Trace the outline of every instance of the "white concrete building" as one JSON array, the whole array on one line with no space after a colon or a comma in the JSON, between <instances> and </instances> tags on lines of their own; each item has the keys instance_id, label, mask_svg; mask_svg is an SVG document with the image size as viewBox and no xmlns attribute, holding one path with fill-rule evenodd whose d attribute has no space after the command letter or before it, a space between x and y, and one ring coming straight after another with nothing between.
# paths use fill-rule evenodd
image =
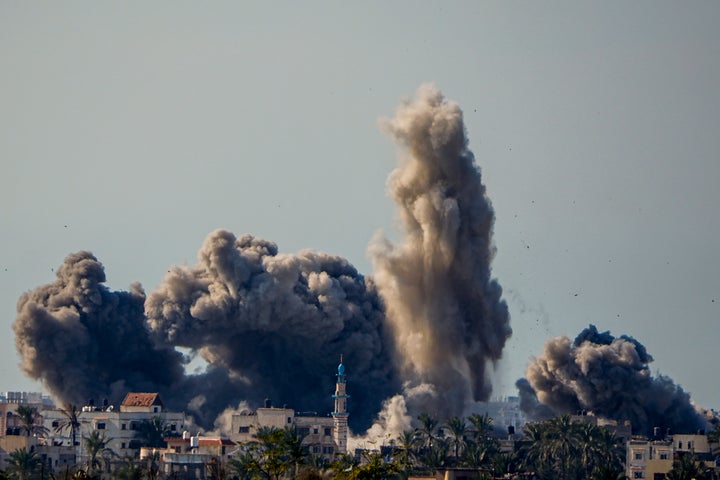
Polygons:
<instances>
[{"instance_id":1,"label":"white concrete building","mask_svg":"<svg viewBox=\"0 0 720 480\"><path fill-rule=\"evenodd\" d=\"M184 412L166 412L158 393L128 393L118 410L112 405L105 405L98 407L92 405L84 406L78 414L80 426L76 434L78 464L87 461L87 456L82 438L88 437L94 430L104 435L108 442L107 447L120 457L136 457L139 453L141 444L137 436L138 430L142 422L150 420L154 417L159 417L165 425L170 433L177 432L178 436L183 432L186 422ZM66 416L58 409L43 412L44 425L48 430L48 440L54 445L71 445L70 431L58 431L59 427L66 421Z\"/></svg>"}]
</instances>

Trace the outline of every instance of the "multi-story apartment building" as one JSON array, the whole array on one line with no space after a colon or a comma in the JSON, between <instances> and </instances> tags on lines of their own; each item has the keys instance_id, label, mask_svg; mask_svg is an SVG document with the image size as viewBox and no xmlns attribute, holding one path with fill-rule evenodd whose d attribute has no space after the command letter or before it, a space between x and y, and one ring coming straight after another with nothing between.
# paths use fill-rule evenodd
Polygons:
<instances>
[{"instance_id":1,"label":"multi-story apartment building","mask_svg":"<svg viewBox=\"0 0 720 480\"><path fill-rule=\"evenodd\" d=\"M78 414L80 426L76 434L76 444L78 463L87 462L87 453L84 447L83 437L89 437L92 432L99 432L108 440L107 447L120 457L133 457L139 454L141 442L138 436L138 430L143 422L159 417L170 433L177 432L178 436L183 432L186 422L184 413L166 411L158 393L128 393L118 409L106 403L102 406L85 405ZM60 430L62 425L67 421L66 415L60 410L48 410L43 413L44 425L48 430L48 440L51 444L70 446L72 442L69 430Z\"/></svg>"},{"instance_id":2,"label":"multi-story apartment building","mask_svg":"<svg viewBox=\"0 0 720 480\"><path fill-rule=\"evenodd\" d=\"M634 438L627 443L626 454L626 476L631 479L642 479L661 480L666 478L666 474L672 469L673 463L681 454L693 454L700 460L705 462L708 467L715 467L715 463L711 454L711 447L705 434L677 434L675 435L652 439L640 438Z\"/></svg>"}]
</instances>

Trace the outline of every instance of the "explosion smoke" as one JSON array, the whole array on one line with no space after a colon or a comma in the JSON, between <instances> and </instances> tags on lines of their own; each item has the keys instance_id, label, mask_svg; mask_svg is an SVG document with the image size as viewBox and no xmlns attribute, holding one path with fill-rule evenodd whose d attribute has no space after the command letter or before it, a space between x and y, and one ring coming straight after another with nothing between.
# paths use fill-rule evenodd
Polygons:
<instances>
[{"instance_id":1,"label":"explosion smoke","mask_svg":"<svg viewBox=\"0 0 720 480\"><path fill-rule=\"evenodd\" d=\"M17 304L18 315L13 326L17 350L22 358L21 368L31 378L41 380L50 391L64 402L81 405L90 398L121 398L130 389L141 390L166 388L180 381L183 375L182 356L173 349L155 346L148 335L143 310L145 295L138 283L128 292L113 292L103 285L105 278L103 267L90 252L80 252L68 256L62 266L57 270L55 282L22 295Z\"/></svg>"},{"instance_id":2,"label":"explosion smoke","mask_svg":"<svg viewBox=\"0 0 720 480\"><path fill-rule=\"evenodd\" d=\"M390 193L400 207L407 240L398 247L378 237L370 249L377 272L375 279L361 276L344 258L312 251L281 255L274 243L249 235L237 237L224 229L210 233L200 250L196 266L172 267L159 288L146 297L138 285L129 292L111 292L105 285L103 266L88 252L68 256L55 281L21 297L14 327L23 370L32 378L40 379L59 400L78 404L89 398L110 397L115 403L129 390L160 391L168 408L187 410L202 427L211 428L216 416L243 401L257 407L265 397L298 410L330 410L334 368L341 353L348 367L351 402L350 426L356 431L366 429L381 409L380 422L388 429L402 429L422 410L437 415L461 415L469 402L487 399L491 389L485 370L499 358L510 331L508 310L497 282L490 278L490 263L494 253L491 238L494 215L465 136L460 107L445 100L433 86L421 87L415 100L404 103L386 128L410 153L389 179ZM205 373L185 376L182 365L188 361L175 348L186 347L209 362Z\"/></svg>"},{"instance_id":3,"label":"explosion smoke","mask_svg":"<svg viewBox=\"0 0 720 480\"><path fill-rule=\"evenodd\" d=\"M386 305L388 322L395 334L399 362L404 377L410 386L426 383L435 387L434 402L422 406L428 411L448 415L461 415L468 402L488 399L492 388L485 375L488 363L497 361L511 332L507 305L501 300L502 288L490 275L490 263L494 254L491 237L494 220L494 213L472 153L468 148L461 111L456 104L446 101L440 92L427 84L419 90L416 99L402 104L393 120L385 122L387 129L399 143L407 147L407 155L389 178L389 191L401 210L401 217L406 236L403 244L396 246L381 238L376 239L371 249L379 291Z\"/></svg>"},{"instance_id":4,"label":"explosion smoke","mask_svg":"<svg viewBox=\"0 0 720 480\"><path fill-rule=\"evenodd\" d=\"M363 428L387 396L397 391L399 384L392 362L392 343L383 328L383 312L372 282L360 275L346 260L336 256L306 250L295 255L278 254L276 244L248 235L237 238L230 232L219 230L209 235L199 253L199 263L193 267L175 267L166 277L162 285L148 297L145 306L149 325L155 339L163 345L185 347L198 351L209 364L226 369L235 380L220 389L231 388L235 397L232 405L243 399L257 406L265 396L301 411L316 410L330 404L329 394L334 382L332 376L341 353L351 367L353 387L353 417L356 428ZM222 404L210 404L207 398L201 407L216 413L228 406L227 399L222 397Z\"/></svg>"},{"instance_id":5,"label":"explosion smoke","mask_svg":"<svg viewBox=\"0 0 720 480\"><path fill-rule=\"evenodd\" d=\"M640 342L629 336L614 337L608 332L599 333L593 324L578 335L573 342L563 336L552 339L546 343L542 354L528 366L525 379L518 380L523 407L528 414L538 413L537 406L532 397L536 394L536 399L556 413L576 413L582 410L592 411L596 415L621 421L631 420L633 431L646 434L654 427L670 428L675 433L692 433L706 427L706 421L701 413L691 403L689 395L669 378L664 376L652 377L648 364L654 360Z\"/></svg>"}]
</instances>

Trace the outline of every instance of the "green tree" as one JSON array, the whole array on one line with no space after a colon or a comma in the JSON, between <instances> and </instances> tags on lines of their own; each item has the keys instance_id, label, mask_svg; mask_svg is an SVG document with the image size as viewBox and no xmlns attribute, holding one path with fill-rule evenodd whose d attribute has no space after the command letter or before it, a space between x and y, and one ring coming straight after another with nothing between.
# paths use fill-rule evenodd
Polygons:
<instances>
[{"instance_id":1,"label":"green tree","mask_svg":"<svg viewBox=\"0 0 720 480\"><path fill-rule=\"evenodd\" d=\"M465 438L468 431L468 427L464 420L458 417L452 417L445 421L445 426L448 430L450 437L450 441L453 448L455 460L458 461L460 458L460 452L466 443Z\"/></svg>"},{"instance_id":2,"label":"green tree","mask_svg":"<svg viewBox=\"0 0 720 480\"><path fill-rule=\"evenodd\" d=\"M75 405L71 405L70 403L66 403L64 407L59 410L63 416L63 420L59 422L58 426L54 428L56 432L60 433L64 431L69 431L73 447L74 446L78 445L76 439L76 435L81 426L80 412Z\"/></svg>"},{"instance_id":3,"label":"green tree","mask_svg":"<svg viewBox=\"0 0 720 480\"><path fill-rule=\"evenodd\" d=\"M407 477L411 471L415 463L417 438L414 431L410 430L405 430L396 439L397 448L396 446L396 458L402 474Z\"/></svg>"},{"instance_id":4,"label":"green tree","mask_svg":"<svg viewBox=\"0 0 720 480\"><path fill-rule=\"evenodd\" d=\"M359 465L354 465L348 469L344 469L339 471L335 471L334 478L340 480L383 480L396 477L400 471L400 467L394 462L388 462L379 453L366 453L363 462Z\"/></svg>"},{"instance_id":5,"label":"green tree","mask_svg":"<svg viewBox=\"0 0 720 480\"><path fill-rule=\"evenodd\" d=\"M95 473L101 466L101 460L98 456L105 453L110 453L112 452L107 446L110 440L106 438L104 434L100 434L98 431L94 431L87 437L83 437L84 446L88 456L87 467L87 473Z\"/></svg>"},{"instance_id":6,"label":"green tree","mask_svg":"<svg viewBox=\"0 0 720 480\"><path fill-rule=\"evenodd\" d=\"M473 414L468 417L468 420L472 426L473 438L476 440L487 437L493 430L493 419L487 414Z\"/></svg>"},{"instance_id":7,"label":"green tree","mask_svg":"<svg viewBox=\"0 0 720 480\"><path fill-rule=\"evenodd\" d=\"M42 418L38 412L37 408L26 405L19 405L16 411L16 415L20 418L21 424L20 429L29 437L35 435L43 435L47 434L47 429L42 424Z\"/></svg>"},{"instance_id":8,"label":"green tree","mask_svg":"<svg viewBox=\"0 0 720 480\"><path fill-rule=\"evenodd\" d=\"M710 468L706 466L703 462L699 460L692 454L684 454L674 461L672 468L666 475L666 480L710 480L712 477L712 472Z\"/></svg>"},{"instance_id":9,"label":"green tree","mask_svg":"<svg viewBox=\"0 0 720 480\"><path fill-rule=\"evenodd\" d=\"M161 416L152 416L154 417L141 421L137 427L135 438L139 440L142 446L154 448L162 448L166 446L164 438L171 435L171 432Z\"/></svg>"},{"instance_id":10,"label":"green tree","mask_svg":"<svg viewBox=\"0 0 720 480\"><path fill-rule=\"evenodd\" d=\"M424 447L430 447L436 437L435 432L438 422L436 418L431 416L427 413L421 413L417 418L421 425L418 433L422 441L421 445Z\"/></svg>"},{"instance_id":11,"label":"green tree","mask_svg":"<svg viewBox=\"0 0 720 480\"><path fill-rule=\"evenodd\" d=\"M8 475L11 479L20 480L31 480L36 478L41 464L41 458L33 451L29 451L25 448L21 448L10 453L6 461L8 465L7 470Z\"/></svg>"}]
</instances>

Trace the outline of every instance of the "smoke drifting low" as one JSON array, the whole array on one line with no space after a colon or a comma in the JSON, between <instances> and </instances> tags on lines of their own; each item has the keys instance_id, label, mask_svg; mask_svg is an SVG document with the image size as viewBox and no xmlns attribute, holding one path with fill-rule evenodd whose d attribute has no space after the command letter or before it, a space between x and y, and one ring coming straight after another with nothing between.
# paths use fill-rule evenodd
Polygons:
<instances>
[{"instance_id":1,"label":"smoke drifting low","mask_svg":"<svg viewBox=\"0 0 720 480\"><path fill-rule=\"evenodd\" d=\"M460 107L448 101L432 86L421 87L415 99L403 103L394 118L384 125L407 154L389 178L389 192L399 206L406 237L398 246L378 236L369 249L377 272L374 277L363 277L343 258L313 251L282 255L274 243L249 235L237 237L224 229L210 233L199 252L197 265L171 268L160 287L146 297L138 285L129 292L113 292L103 285L105 277L102 266L89 252L69 255L53 283L22 296L14 329L24 371L33 378L40 379L59 400L80 403L88 398L110 397L116 403L127 390L161 391L169 407L192 412L197 423L210 428L216 416L243 401L256 408L265 397L298 410L329 411L338 356L344 354L349 376L350 424L355 431L364 431L376 417L381 428L402 429L423 410L441 416L462 414L470 402L487 399L491 391L486 369L499 359L510 332L508 311L499 284L491 278L493 211L467 143ZM208 361L207 372L185 376L183 366L187 361L175 348L186 347Z\"/></svg>"},{"instance_id":2,"label":"smoke drifting low","mask_svg":"<svg viewBox=\"0 0 720 480\"><path fill-rule=\"evenodd\" d=\"M615 338L608 332L601 333L591 324L572 341L563 336L549 340L545 345L543 353L528 366L525 379L519 380L517 384L522 398L522 407L529 415L540 418L559 413L576 413L582 410L591 411L600 416L623 421L631 420L633 431L643 434L650 432L653 427L669 428L676 433L692 433L706 427L706 420L691 402L689 395L669 378L664 376L652 376L648 365L654 360L643 345L632 337L624 336Z\"/></svg>"}]
</instances>

